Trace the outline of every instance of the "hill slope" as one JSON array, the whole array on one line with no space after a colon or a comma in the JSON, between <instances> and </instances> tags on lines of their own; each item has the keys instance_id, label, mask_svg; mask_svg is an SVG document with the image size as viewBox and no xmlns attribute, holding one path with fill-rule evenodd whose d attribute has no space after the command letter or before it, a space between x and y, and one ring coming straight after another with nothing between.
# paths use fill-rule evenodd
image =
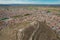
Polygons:
<instances>
[{"instance_id":1,"label":"hill slope","mask_svg":"<svg viewBox=\"0 0 60 40\"><path fill-rule=\"evenodd\" d=\"M34 23L35 25L31 27L30 25L28 28L26 28L19 32L21 34L19 35L23 35L22 36L18 36L19 39L17 40L59 40L58 36L57 35L50 27L45 24L47 23L37 21L37 25L35 21ZM21 39L19 38L22 37Z\"/></svg>"}]
</instances>

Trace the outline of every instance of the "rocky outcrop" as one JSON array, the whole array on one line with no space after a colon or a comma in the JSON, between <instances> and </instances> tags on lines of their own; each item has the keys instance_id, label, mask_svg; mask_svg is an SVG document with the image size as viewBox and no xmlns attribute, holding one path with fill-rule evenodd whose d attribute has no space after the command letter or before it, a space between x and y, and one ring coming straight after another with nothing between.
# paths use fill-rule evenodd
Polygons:
<instances>
[{"instance_id":1,"label":"rocky outcrop","mask_svg":"<svg viewBox=\"0 0 60 40\"><path fill-rule=\"evenodd\" d=\"M45 24L47 23L36 21L32 23L33 25L26 28L20 29L17 34L17 39L20 40L59 40L59 39L56 33L47 25Z\"/></svg>"}]
</instances>

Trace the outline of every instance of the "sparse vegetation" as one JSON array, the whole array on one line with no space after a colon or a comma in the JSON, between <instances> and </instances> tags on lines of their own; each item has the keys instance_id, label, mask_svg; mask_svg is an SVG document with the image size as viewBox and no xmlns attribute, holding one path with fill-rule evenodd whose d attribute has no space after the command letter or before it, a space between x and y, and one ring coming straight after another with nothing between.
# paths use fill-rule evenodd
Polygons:
<instances>
[{"instance_id":1,"label":"sparse vegetation","mask_svg":"<svg viewBox=\"0 0 60 40\"><path fill-rule=\"evenodd\" d=\"M32 14L24 14L24 16L28 16Z\"/></svg>"},{"instance_id":2,"label":"sparse vegetation","mask_svg":"<svg viewBox=\"0 0 60 40\"><path fill-rule=\"evenodd\" d=\"M12 18L16 18L23 17L23 15L15 15L17 16L13 16ZM28 16L32 14L24 14L24 16Z\"/></svg>"},{"instance_id":3,"label":"sparse vegetation","mask_svg":"<svg viewBox=\"0 0 60 40\"><path fill-rule=\"evenodd\" d=\"M1 18L0 20L5 20L10 18Z\"/></svg>"},{"instance_id":4,"label":"sparse vegetation","mask_svg":"<svg viewBox=\"0 0 60 40\"><path fill-rule=\"evenodd\" d=\"M13 16L12 18L16 18L23 17L22 15L15 15L17 16Z\"/></svg>"},{"instance_id":5,"label":"sparse vegetation","mask_svg":"<svg viewBox=\"0 0 60 40\"><path fill-rule=\"evenodd\" d=\"M60 14L56 14L54 15L60 16Z\"/></svg>"},{"instance_id":6,"label":"sparse vegetation","mask_svg":"<svg viewBox=\"0 0 60 40\"><path fill-rule=\"evenodd\" d=\"M52 11L48 10L47 13L50 13Z\"/></svg>"},{"instance_id":7,"label":"sparse vegetation","mask_svg":"<svg viewBox=\"0 0 60 40\"><path fill-rule=\"evenodd\" d=\"M18 6L16 7L14 6L14 7L11 7L11 6L10 7L7 7L4 9L4 7L1 8L0 10L1 10L0 13L2 13L2 14L0 14L1 15L1 17L3 17L3 18L0 18L0 20L5 20L5 21L2 21L0 23L1 26L0 27L4 27L2 28L2 31L0 31L0 34L2 34L2 35L0 35L0 40L16 40L16 30L18 32L19 29L21 29L21 28L25 28L30 26L30 23L33 24L34 22L32 21L39 20L39 21L43 21L46 20L47 23L50 27L54 25L54 26L57 26L57 23L58 23L58 26L60 25L59 23L59 20L58 17L55 17L57 15L60 16L60 14L56 14L57 12L59 12L60 8L58 9L57 8L54 8L55 7L51 8L51 7L35 7L35 6L34 7L21 7L20 6L18 7ZM40 31L36 33L38 35L37 37L38 38L40 35L39 35L41 33L42 35L45 35L45 30L48 30L48 31L46 31L46 32L51 32L48 30L48 28L47 29L45 29L45 27L48 27L44 24L46 22L42 23L42 25L39 25L41 28L39 29L40 30L43 32L41 33ZM38 25L34 24L34 29ZM52 35L51 33L47 33L46 35L48 35L49 34L50 35L50 34ZM51 15L47 15L49 13L52 13ZM5 22L7 26L5 27ZM4 17L8 17L8 18L4 18ZM9 19L10 17L12 20ZM29 31L30 34L30 31L33 31L31 30ZM3 8L4 10L1 10ZM54 15L54 12L56 15ZM53 37L54 37L54 34L53 34ZM7 19L9 19L8 21ZM54 25L55 23L56 25ZM32 25L31 27L33 27ZM42 34L44 32L44 34ZM51 31L52 31L52 28ZM5 11L5 10L7 10ZM5 13L7 13L5 14ZM8 15L6 16L6 15ZM51 20L51 19L53 19ZM53 23L51 24L51 23ZM2 24L4 24L2 25ZM42 38L43 39L43 37ZM43 13L42 13L43 12ZM46 14L45 14L46 13ZM2 15L3 14L3 15ZM52 14L53 14L53 15ZM16 18L17 18L17 19ZM55 19L56 18L56 19ZM16 20L15 19L16 19ZM31 22L32 22L32 23ZM28 31L28 30L27 30ZM28 32L27 32L28 33ZM39 32L40 32L40 33ZM38 34L37 33L38 33ZM49 39L48 39L49 40ZM55 39L54 40L55 40Z\"/></svg>"}]
</instances>

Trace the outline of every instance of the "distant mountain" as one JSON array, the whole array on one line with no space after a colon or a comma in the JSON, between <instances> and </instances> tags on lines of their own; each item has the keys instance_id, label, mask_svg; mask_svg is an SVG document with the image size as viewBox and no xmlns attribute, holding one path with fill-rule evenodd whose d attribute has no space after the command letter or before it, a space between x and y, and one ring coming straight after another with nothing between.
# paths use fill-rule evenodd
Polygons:
<instances>
[{"instance_id":1,"label":"distant mountain","mask_svg":"<svg viewBox=\"0 0 60 40\"><path fill-rule=\"evenodd\" d=\"M0 4L0 6L60 6L60 4Z\"/></svg>"}]
</instances>

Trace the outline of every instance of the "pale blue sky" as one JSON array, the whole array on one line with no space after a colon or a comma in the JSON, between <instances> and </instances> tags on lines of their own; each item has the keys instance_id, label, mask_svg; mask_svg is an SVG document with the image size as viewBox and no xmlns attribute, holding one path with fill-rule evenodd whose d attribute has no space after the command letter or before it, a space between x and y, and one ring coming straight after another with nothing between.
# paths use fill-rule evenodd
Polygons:
<instances>
[{"instance_id":1,"label":"pale blue sky","mask_svg":"<svg viewBox=\"0 0 60 40\"><path fill-rule=\"evenodd\" d=\"M0 0L0 4L60 4L60 0Z\"/></svg>"}]
</instances>

